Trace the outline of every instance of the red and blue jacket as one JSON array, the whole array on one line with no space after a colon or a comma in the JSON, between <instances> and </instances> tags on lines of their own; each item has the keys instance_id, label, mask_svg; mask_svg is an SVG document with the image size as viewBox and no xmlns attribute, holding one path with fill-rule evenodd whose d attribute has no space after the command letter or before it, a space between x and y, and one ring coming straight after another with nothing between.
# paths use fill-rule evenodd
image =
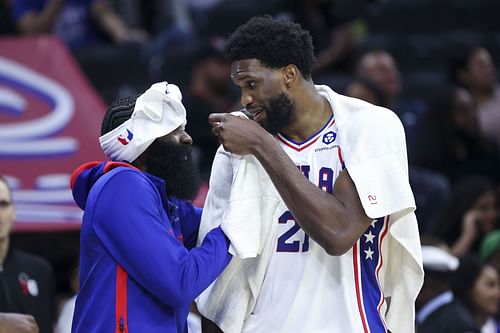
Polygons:
<instances>
[{"instance_id":1,"label":"red and blue jacket","mask_svg":"<svg viewBox=\"0 0 500 333\"><path fill-rule=\"evenodd\" d=\"M187 333L186 321L190 304L223 270L232 258L228 251L229 241L220 228L216 228L207 235L201 246L195 247L201 214L201 210L184 201L165 196L165 181L124 163L106 162L90 162L75 170L72 179L73 198L84 211L80 240L80 289L77 297L72 328L73 333L113 332L150 333Z\"/></svg>"}]
</instances>

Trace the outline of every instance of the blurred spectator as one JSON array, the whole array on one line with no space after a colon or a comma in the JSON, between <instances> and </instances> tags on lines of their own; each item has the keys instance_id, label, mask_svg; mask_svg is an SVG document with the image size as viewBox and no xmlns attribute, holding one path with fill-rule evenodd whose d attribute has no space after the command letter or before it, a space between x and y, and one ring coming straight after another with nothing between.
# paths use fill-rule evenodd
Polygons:
<instances>
[{"instance_id":1,"label":"blurred spectator","mask_svg":"<svg viewBox=\"0 0 500 333\"><path fill-rule=\"evenodd\" d=\"M493 180L496 184L500 184L500 152L498 146L481 135L478 126L475 105L470 95L465 89L453 87L439 93L433 102L428 117L424 134L421 138L419 149L417 153L417 163L425 167L442 173L453 183L463 176L474 174L482 175Z\"/></svg>"},{"instance_id":2,"label":"blurred spectator","mask_svg":"<svg viewBox=\"0 0 500 333\"><path fill-rule=\"evenodd\" d=\"M422 248L422 253L425 276L424 283L416 301L416 313L417 331L420 333L471 333L475 332L479 333L479 330L470 313L461 303L456 301L452 292L450 283L451 275L459 267L459 262L457 258L448 253L445 249L435 246L424 245Z\"/></svg>"},{"instance_id":3,"label":"blurred spectator","mask_svg":"<svg viewBox=\"0 0 500 333\"><path fill-rule=\"evenodd\" d=\"M416 214L419 226L419 230L421 234L430 234L439 220L442 211L447 204L451 194L450 183L443 175L437 172L411 164L410 163L409 170L410 184L413 190L417 207Z\"/></svg>"},{"instance_id":4,"label":"blurred spectator","mask_svg":"<svg viewBox=\"0 0 500 333\"><path fill-rule=\"evenodd\" d=\"M15 27L11 19L10 10L11 12L11 0L0 0L0 35L12 35L16 32Z\"/></svg>"},{"instance_id":5,"label":"blurred spectator","mask_svg":"<svg viewBox=\"0 0 500 333\"><path fill-rule=\"evenodd\" d=\"M440 223L436 225L435 234L446 241L454 255L461 256L471 252L477 252L481 241L484 236L495 229L498 225L497 202L497 198L494 184L487 179L479 176L471 176L461 180L454 188L448 205L443 212Z\"/></svg>"},{"instance_id":6,"label":"blurred spectator","mask_svg":"<svg viewBox=\"0 0 500 333\"><path fill-rule=\"evenodd\" d=\"M211 127L208 122L208 114L215 112L230 112L241 108L239 101L239 93L236 86L232 83L230 75L230 65L220 49L219 51L217 44L207 43L202 46L199 51L193 62L191 73L191 80L188 93L183 100L188 111L189 109L187 130L192 133L193 143L200 153L199 160L199 165L204 179L208 180L213 159L219 144L218 140L212 133Z\"/></svg>"},{"instance_id":7,"label":"blurred spectator","mask_svg":"<svg viewBox=\"0 0 500 333\"><path fill-rule=\"evenodd\" d=\"M479 253L481 260L492 266L496 268L498 273L500 274L500 230L494 230L496 231L489 232L483 239L480 245Z\"/></svg>"},{"instance_id":8,"label":"blurred spectator","mask_svg":"<svg viewBox=\"0 0 500 333\"><path fill-rule=\"evenodd\" d=\"M61 305L61 309L56 325L54 333L71 333L72 322L76 299L76 297L79 287L79 257L77 257L72 268L70 276L70 287L72 295L64 301Z\"/></svg>"},{"instance_id":9,"label":"blurred spectator","mask_svg":"<svg viewBox=\"0 0 500 333\"><path fill-rule=\"evenodd\" d=\"M494 139L500 146L500 86L497 81L496 68L490 53L483 47L476 46L465 48L459 52L455 52L451 62L451 75L454 82L464 86L470 93L477 106L477 110L480 128L483 134Z\"/></svg>"},{"instance_id":10,"label":"blurred spectator","mask_svg":"<svg viewBox=\"0 0 500 333\"><path fill-rule=\"evenodd\" d=\"M353 97L364 100L370 103L381 106L387 106L387 102L384 94L379 85L374 81L368 78L364 77L356 77L349 83L345 90L345 94L348 96Z\"/></svg>"},{"instance_id":11,"label":"blurred spectator","mask_svg":"<svg viewBox=\"0 0 500 333\"><path fill-rule=\"evenodd\" d=\"M312 34L317 60L317 64L313 74L318 75L335 68L351 69L352 65L351 61L354 57L352 56L355 50L356 40L353 27L353 23L363 12L365 1L319 0L299 0L295 1L287 1L283 2L284 8L282 15L289 15L291 20L298 23Z\"/></svg>"},{"instance_id":12,"label":"blurred spectator","mask_svg":"<svg viewBox=\"0 0 500 333\"><path fill-rule=\"evenodd\" d=\"M0 313L0 333L39 333L38 327L35 320L32 315L27 315L15 313Z\"/></svg>"},{"instance_id":13,"label":"blurred spectator","mask_svg":"<svg viewBox=\"0 0 500 333\"><path fill-rule=\"evenodd\" d=\"M132 42L143 43L149 38L143 30L132 29L126 26L121 18L114 11L106 0L12 0L12 16L19 32L26 35L53 33L57 35L73 50L90 46L99 42L99 28L116 43Z\"/></svg>"},{"instance_id":14,"label":"blurred spectator","mask_svg":"<svg viewBox=\"0 0 500 333\"><path fill-rule=\"evenodd\" d=\"M356 74L362 77L366 77L378 83L382 90L387 104L385 106L391 109L398 115L402 122L405 129L407 140L408 152L410 163L414 160L414 152L417 146L417 138L420 139L420 135L427 110L427 105L421 100L401 98L402 90L401 75L397 64L392 55L385 51L381 50L374 50L363 55L359 61L356 70Z\"/></svg>"},{"instance_id":15,"label":"blurred spectator","mask_svg":"<svg viewBox=\"0 0 500 333\"><path fill-rule=\"evenodd\" d=\"M54 314L54 278L51 266L46 260L41 258L10 247L10 233L15 215L15 211L12 200L12 194L5 179L0 176L0 268L0 284L0 312L27 314L34 316L41 333L52 333ZM29 321L28 317L23 319Z\"/></svg>"},{"instance_id":16,"label":"blurred spectator","mask_svg":"<svg viewBox=\"0 0 500 333\"><path fill-rule=\"evenodd\" d=\"M170 53L172 45L184 44L193 41L196 34L191 19L187 2L183 0L156 0L150 1L128 0L114 0L116 10L120 13L127 25L133 27L140 27L145 29L152 36L150 41L144 47L144 55L147 60L153 58L151 66L156 67L166 53ZM149 70L155 70L155 67Z\"/></svg>"},{"instance_id":17,"label":"blurred spectator","mask_svg":"<svg viewBox=\"0 0 500 333\"><path fill-rule=\"evenodd\" d=\"M500 297L500 285L499 276L495 268L487 264L483 264L477 256L466 256L461 258L459 267L455 272L452 278L452 289L455 296L462 302L472 315L476 323L481 329L481 333L497 333L499 329L498 323L494 316L498 313Z\"/></svg>"}]
</instances>

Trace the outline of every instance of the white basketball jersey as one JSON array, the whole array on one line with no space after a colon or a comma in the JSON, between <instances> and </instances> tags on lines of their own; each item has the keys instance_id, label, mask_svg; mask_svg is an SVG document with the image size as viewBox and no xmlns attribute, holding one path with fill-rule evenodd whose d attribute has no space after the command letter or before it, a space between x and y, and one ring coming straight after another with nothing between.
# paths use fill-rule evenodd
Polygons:
<instances>
[{"instance_id":1,"label":"white basketball jersey","mask_svg":"<svg viewBox=\"0 0 500 333\"><path fill-rule=\"evenodd\" d=\"M289 211L284 211L276 222L278 225L273 254L255 307L250 317L244 322L243 333L342 333L387 332L383 317L386 307L385 301L380 289L378 276L382 268L383 260L380 249L388 230L388 221L384 219L376 219L350 250L342 256L330 256L300 228ZM302 172L311 182L327 192L332 192L334 182L344 167L340 148L337 144L335 120L333 116L321 130L306 141L298 143L278 135L277 140Z\"/></svg>"}]
</instances>

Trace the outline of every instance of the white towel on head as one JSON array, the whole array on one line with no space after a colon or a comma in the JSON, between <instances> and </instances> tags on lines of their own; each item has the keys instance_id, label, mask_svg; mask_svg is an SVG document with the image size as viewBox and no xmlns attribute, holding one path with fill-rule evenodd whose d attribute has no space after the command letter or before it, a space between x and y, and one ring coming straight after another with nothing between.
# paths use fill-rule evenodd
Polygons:
<instances>
[{"instance_id":1,"label":"white towel on head","mask_svg":"<svg viewBox=\"0 0 500 333\"><path fill-rule=\"evenodd\" d=\"M111 131L103 135L99 138L100 144L103 151L110 160L132 162L144 152L151 144L155 139L161 137L170 133L180 126L186 124L186 110L182 103L182 95L179 89L176 85L165 82L160 82L154 84L141 95L137 98L131 118L126 121Z\"/></svg>"}]
</instances>

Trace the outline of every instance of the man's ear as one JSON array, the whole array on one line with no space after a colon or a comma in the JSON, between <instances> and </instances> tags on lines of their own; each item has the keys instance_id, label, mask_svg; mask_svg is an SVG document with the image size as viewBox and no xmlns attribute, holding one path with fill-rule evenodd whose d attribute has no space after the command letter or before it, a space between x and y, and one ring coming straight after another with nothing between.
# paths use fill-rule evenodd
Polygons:
<instances>
[{"instance_id":1,"label":"man's ear","mask_svg":"<svg viewBox=\"0 0 500 333\"><path fill-rule=\"evenodd\" d=\"M283 74L284 84L289 88L292 86L297 79L299 71L297 67L292 64L290 64L282 68Z\"/></svg>"}]
</instances>

